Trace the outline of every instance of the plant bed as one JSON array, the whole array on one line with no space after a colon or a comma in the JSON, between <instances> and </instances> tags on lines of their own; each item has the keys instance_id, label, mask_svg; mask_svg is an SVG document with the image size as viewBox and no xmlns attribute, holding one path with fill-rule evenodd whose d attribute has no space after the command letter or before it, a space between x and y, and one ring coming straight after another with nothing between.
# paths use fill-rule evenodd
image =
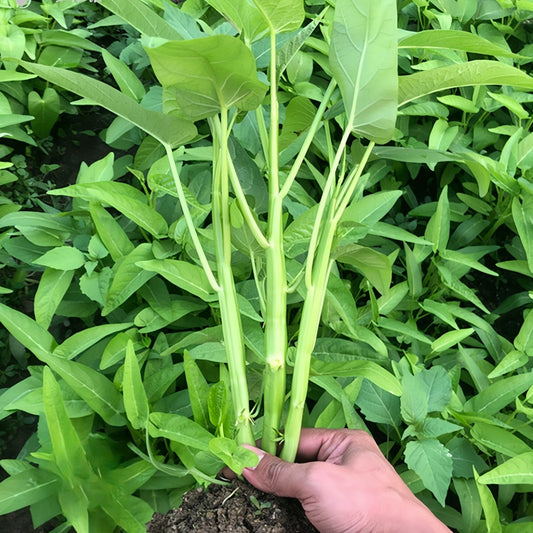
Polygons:
<instances>
[{"instance_id":1,"label":"plant bed","mask_svg":"<svg viewBox=\"0 0 533 533\"><path fill-rule=\"evenodd\" d=\"M193 531L208 533L311 533L317 531L305 515L298 501L263 493L247 483L237 479L227 486L213 484L205 490L199 488L185 494L181 506L164 514L156 513L148 526L148 533L177 533Z\"/></svg>"}]
</instances>

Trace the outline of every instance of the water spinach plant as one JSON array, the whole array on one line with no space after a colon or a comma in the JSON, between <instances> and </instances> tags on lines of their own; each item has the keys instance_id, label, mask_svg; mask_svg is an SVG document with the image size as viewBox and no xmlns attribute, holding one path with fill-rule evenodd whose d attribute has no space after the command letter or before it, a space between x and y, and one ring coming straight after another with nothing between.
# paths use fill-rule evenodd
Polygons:
<instances>
[{"instance_id":1,"label":"water spinach plant","mask_svg":"<svg viewBox=\"0 0 533 533\"><path fill-rule=\"evenodd\" d=\"M33 319L1 303L0 319L13 338L35 355L42 365L31 367L31 377L0 395L3 417L19 408L40 416L39 439L27 461L2 461L11 477L0 485L1 512L30 504L36 523L61 513L77 531L142 531L153 510L165 510L195 483L210 483L224 463L238 472L256 458L240 445L260 438L263 449L294 461L301 425L368 429L366 423L377 424L388 438L383 448L393 462L405 456L404 479L457 529L476 532L482 512L496 532L497 505L486 484L531 483L525 467L532 458L524 404L510 415L502 410L533 385L532 374L524 361L533 322L526 319L512 346L468 306L488 314L486 306L463 280L473 272L494 273L479 261L495 249L477 240L484 225L464 215L468 207L486 215L489 190L496 189L498 226L513 220L522 241L527 243L531 229L518 185L509 176L510 169L523 169L532 145L525 125L501 128L514 140L501 149L501 161L483 154L484 132L468 133L470 113L488 114L496 102L525 119L525 110L486 86L510 86L526 103L533 79L511 63L521 58L500 41L457 29L463 12L447 16L428 6L379 1L230 1L186 2L181 8L168 2L101 0L100 6L113 14L96 26L126 24L141 37L122 48L119 60L107 50L72 37L70 45L100 53L115 87L87 75L19 56L4 62L12 72L24 71L83 99L76 104L100 106L117 115L104 135L110 145L137 151L115 162L113 154L80 169L76 183L50 192L55 197L72 197L72 208L65 213L46 205L43 213L12 211L1 218L6 252L40 272ZM424 168L447 164L435 202L419 204L410 182ZM57 316L86 321L85 327L65 335ZM491 473L471 443L484 453L488 448L500 454ZM514 242L515 262L502 266L526 272L523 250ZM452 482L463 512L444 506ZM493 12L510 17L506 9L484 4L479 20ZM411 210L408 217L394 209L404 195ZM462 111L462 121L448 121L448 107ZM423 233L415 233L416 217L427 220ZM421 324L430 321L438 333L430 335ZM420 116L432 118L432 125L415 123ZM466 192L450 192L463 179ZM468 53L488 58L469 61ZM463 93L434 96L451 89Z\"/></svg>"}]
</instances>

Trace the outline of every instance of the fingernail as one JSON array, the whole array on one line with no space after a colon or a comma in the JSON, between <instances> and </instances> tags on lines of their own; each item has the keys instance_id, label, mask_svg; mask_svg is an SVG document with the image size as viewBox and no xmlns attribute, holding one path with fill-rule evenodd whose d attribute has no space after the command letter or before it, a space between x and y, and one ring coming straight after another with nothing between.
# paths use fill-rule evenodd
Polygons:
<instances>
[{"instance_id":1,"label":"fingernail","mask_svg":"<svg viewBox=\"0 0 533 533\"><path fill-rule=\"evenodd\" d=\"M258 460L257 465L248 467L246 467L246 469L254 471L263 457L264 457L265 453L260 449L253 446L244 444L243 447L253 452L258 458Z\"/></svg>"}]
</instances>

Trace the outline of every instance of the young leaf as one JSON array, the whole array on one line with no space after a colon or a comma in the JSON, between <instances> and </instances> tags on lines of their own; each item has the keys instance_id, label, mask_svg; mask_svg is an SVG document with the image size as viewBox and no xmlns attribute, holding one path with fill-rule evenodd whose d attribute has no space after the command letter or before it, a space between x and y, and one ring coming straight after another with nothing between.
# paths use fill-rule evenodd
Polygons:
<instances>
[{"instance_id":1,"label":"young leaf","mask_svg":"<svg viewBox=\"0 0 533 533\"><path fill-rule=\"evenodd\" d=\"M198 365L186 349L183 356L184 363L183 367L185 371L188 393L195 422L201 425L202 427L207 428L209 423L208 398L209 394L209 386Z\"/></svg>"},{"instance_id":2,"label":"young leaf","mask_svg":"<svg viewBox=\"0 0 533 533\"><path fill-rule=\"evenodd\" d=\"M254 452L239 445L233 439L218 437L211 440L209 444L210 451L223 460L226 465L234 472L238 475L241 475L243 468L257 466L258 462L258 457Z\"/></svg>"},{"instance_id":3,"label":"young leaf","mask_svg":"<svg viewBox=\"0 0 533 533\"><path fill-rule=\"evenodd\" d=\"M484 484L497 484L501 485L512 484L533 484L533 450L516 456L506 461L478 478L478 482Z\"/></svg>"},{"instance_id":4,"label":"young leaf","mask_svg":"<svg viewBox=\"0 0 533 533\"><path fill-rule=\"evenodd\" d=\"M53 354L66 359L72 359L92 346L107 336L131 327L134 324L130 322L129 323L113 324L105 324L84 329L74 334L68 338L61 344L54 349Z\"/></svg>"},{"instance_id":5,"label":"young leaf","mask_svg":"<svg viewBox=\"0 0 533 533\"><path fill-rule=\"evenodd\" d=\"M199 450L209 451L209 442L214 436L197 423L184 416L159 412L150 414L150 435L154 437L162 437Z\"/></svg>"},{"instance_id":6,"label":"young leaf","mask_svg":"<svg viewBox=\"0 0 533 533\"><path fill-rule=\"evenodd\" d=\"M528 74L513 67L496 61L482 60L477 60L463 63L437 68L399 77L399 96L398 101L400 106L422 96L446 89L468 86L485 85L507 85L532 90L533 86L533 80Z\"/></svg>"},{"instance_id":7,"label":"young leaf","mask_svg":"<svg viewBox=\"0 0 533 533\"><path fill-rule=\"evenodd\" d=\"M76 478L86 479L92 474L92 470L79 437L67 414L59 386L49 368L45 366L43 374L43 403L53 451L55 463L62 476L69 482L73 483Z\"/></svg>"},{"instance_id":8,"label":"young leaf","mask_svg":"<svg viewBox=\"0 0 533 533\"><path fill-rule=\"evenodd\" d=\"M39 469L32 467L6 479L0 483L0 514L3 515L47 499L57 493L59 482L58 476L43 469Z\"/></svg>"},{"instance_id":9,"label":"young leaf","mask_svg":"<svg viewBox=\"0 0 533 533\"><path fill-rule=\"evenodd\" d=\"M427 489L431 491L444 508L446 496L451 479L453 466L451 454L437 439L425 439L420 441L414 441L408 442L405 448L405 459L409 468L418 474Z\"/></svg>"},{"instance_id":10,"label":"young leaf","mask_svg":"<svg viewBox=\"0 0 533 533\"><path fill-rule=\"evenodd\" d=\"M35 296L34 307L34 311L36 322L41 326L46 329L50 326L51 321L59 305L70 285L74 275L74 271L65 269L58 270L54 268L46 268L41 277Z\"/></svg>"},{"instance_id":11,"label":"young leaf","mask_svg":"<svg viewBox=\"0 0 533 533\"><path fill-rule=\"evenodd\" d=\"M176 147L192 139L196 134L196 128L191 122L183 120L175 116L161 114L147 109L119 91L99 81L79 73L55 67L21 61L21 65L27 70L54 84L92 101L131 122L164 144Z\"/></svg>"},{"instance_id":12,"label":"young leaf","mask_svg":"<svg viewBox=\"0 0 533 533\"><path fill-rule=\"evenodd\" d=\"M129 340L126 347L126 353L124 365L123 388L124 404L127 417L134 429L141 429L145 428L148 422L149 412L149 406L147 396L143 384L137 357L133 346L133 342Z\"/></svg>"},{"instance_id":13,"label":"young leaf","mask_svg":"<svg viewBox=\"0 0 533 533\"><path fill-rule=\"evenodd\" d=\"M258 80L254 58L248 47L236 38L225 35L217 35L209 37L184 41L171 41L154 48L146 47L155 73L164 89L164 105L166 112L174 112L187 119L195 121L215 115L222 109L228 109L234 106L241 110L250 110L256 108L262 101L266 92L266 86Z\"/></svg>"},{"instance_id":14,"label":"young leaf","mask_svg":"<svg viewBox=\"0 0 533 533\"><path fill-rule=\"evenodd\" d=\"M63 188L50 191L50 194L57 195L64 195L91 201L95 201L109 205L115 208L142 228L146 230L156 237L162 237L167 235L168 231L168 226L164 218L153 208L147 204L147 197L142 193L130 185L119 182L98 182L73 185Z\"/></svg>"},{"instance_id":15,"label":"young leaf","mask_svg":"<svg viewBox=\"0 0 533 533\"><path fill-rule=\"evenodd\" d=\"M45 362L68 383L68 384L90 407L103 418L106 423L112 426L123 426L125 422L123 415L124 409L121 395L112 383L104 375L89 367L80 363L66 360L60 357L51 355L46 358Z\"/></svg>"},{"instance_id":16,"label":"young leaf","mask_svg":"<svg viewBox=\"0 0 533 533\"><path fill-rule=\"evenodd\" d=\"M351 126L357 134L379 143L387 143L393 135L396 119L398 95L396 21L397 17L396 4L389 0L336 0L330 51L330 63L333 76L339 85L342 94L345 111Z\"/></svg>"},{"instance_id":17,"label":"young leaf","mask_svg":"<svg viewBox=\"0 0 533 533\"><path fill-rule=\"evenodd\" d=\"M0 303L0 320L8 331L22 344L37 357L41 360L51 354L57 345L55 339L42 327L26 315L7 306Z\"/></svg>"},{"instance_id":18,"label":"young leaf","mask_svg":"<svg viewBox=\"0 0 533 533\"><path fill-rule=\"evenodd\" d=\"M487 533L502 533L502 528L499 513L498 506L489 488L485 485L479 482L479 474L474 470L475 479L481 503L485 517L485 524Z\"/></svg>"},{"instance_id":19,"label":"young leaf","mask_svg":"<svg viewBox=\"0 0 533 533\"><path fill-rule=\"evenodd\" d=\"M484 416L494 415L514 400L518 396L526 391L529 387L533 386L533 372L521 374L502 379L492 384L478 394L470 398L464 405L464 410L469 411L476 412Z\"/></svg>"},{"instance_id":20,"label":"young leaf","mask_svg":"<svg viewBox=\"0 0 533 533\"><path fill-rule=\"evenodd\" d=\"M215 296L205 273L201 267L181 260L164 259L160 260L155 259L147 261L138 261L137 266L151 273L158 273L175 285L205 301L212 301Z\"/></svg>"}]
</instances>

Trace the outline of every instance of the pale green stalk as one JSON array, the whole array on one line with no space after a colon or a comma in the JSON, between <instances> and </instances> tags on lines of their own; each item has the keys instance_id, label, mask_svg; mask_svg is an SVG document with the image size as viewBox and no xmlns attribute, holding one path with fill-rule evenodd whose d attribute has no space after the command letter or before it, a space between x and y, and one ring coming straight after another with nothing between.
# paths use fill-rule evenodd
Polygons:
<instances>
[{"instance_id":1,"label":"pale green stalk","mask_svg":"<svg viewBox=\"0 0 533 533\"><path fill-rule=\"evenodd\" d=\"M178 199L183 212L187 227L202 266L209 282L214 291L218 292L220 288L217 281L214 276L198 236L183 189L179 175L170 145L164 144L171 171L178 194Z\"/></svg>"},{"instance_id":2,"label":"pale green stalk","mask_svg":"<svg viewBox=\"0 0 533 533\"><path fill-rule=\"evenodd\" d=\"M266 297L265 342L264 401L264 412L262 446L265 451L275 454L277 450L277 443L286 388L285 358L287 346L286 302L287 296L287 285L283 244L283 197L280 193L278 151L279 111L277 97L276 40L275 32L271 27L270 36L271 51L270 74L270 126L268 143L268 178L269 198L267 239L269 245L266 251Z\"/></svg>"},{"instance_id":3,"label":"pale green stalk","mask_svg":"<svg viewBox=\"0 0 533 533\"><path fill-rule=\"evenodd\" d=\"M220 287L218 292L221 316L222 327L228 362L231 390L236 422L236 441L241 444L254 444L255 442L251 428L251 420L246 372L245 350L241 320L231 263L232 250L231 245L231 228L229 210L229 178L227 137L228 133L228 113L226 109L221 109L220 119L214 118L209 121L213 136L214 163L213 172L212 217L217 267Z\"/></svg>"}]
</instances>

